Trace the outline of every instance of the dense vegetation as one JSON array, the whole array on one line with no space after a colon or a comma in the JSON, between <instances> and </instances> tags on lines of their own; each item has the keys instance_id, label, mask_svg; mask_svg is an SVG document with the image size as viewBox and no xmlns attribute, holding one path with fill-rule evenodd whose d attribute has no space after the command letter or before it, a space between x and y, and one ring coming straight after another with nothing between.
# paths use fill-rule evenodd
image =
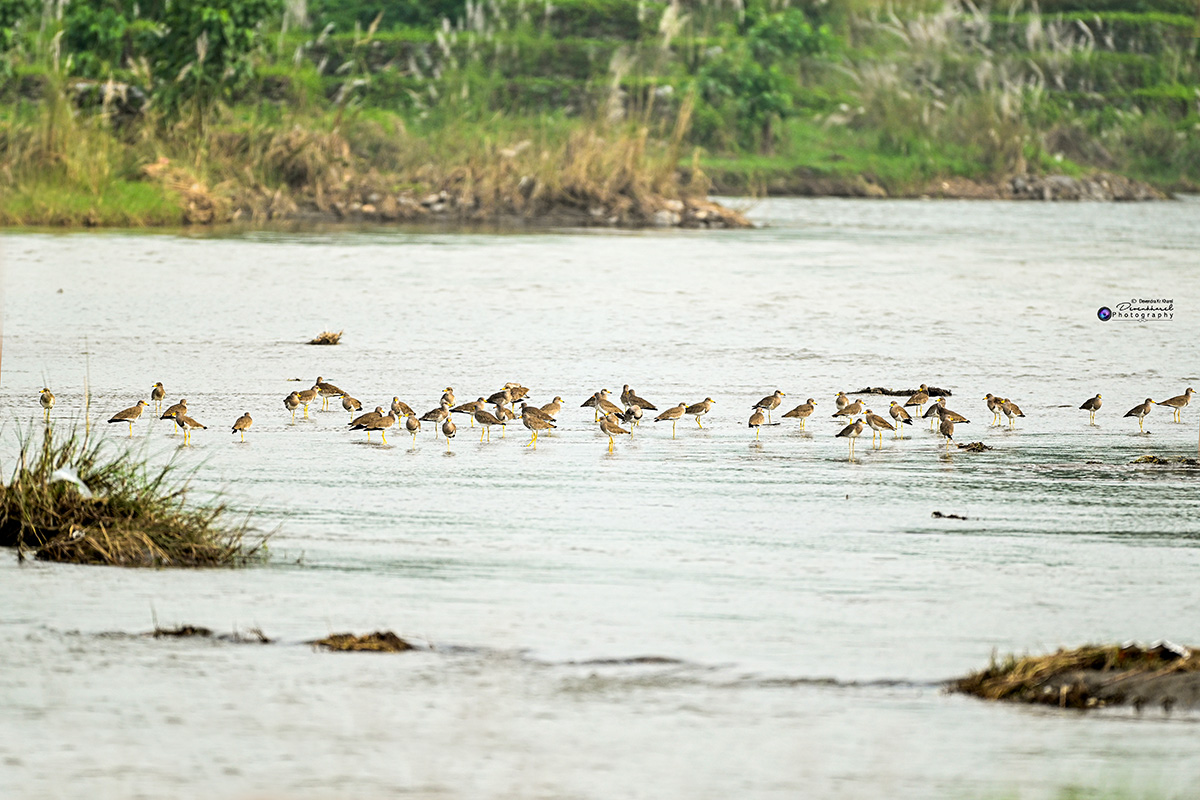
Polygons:
<instances>
[{"instance_id":1,"label":"dense vegetation","mask_svg":"<svg viewBox=\"0 0 1200 800\"><path fill-rule=\"evenodd\" d=\"M990 182L1021 174L1117 172L1173 190L1200 187L1200 44L1194 0L1002 0L992 7L941 0L485 0L343 0L73 0L69 2L0 1L0 218L9 221L131 223L277 216L302 210L391 205L394 217L406 217L405 198L437 194L468 216L535 215L570 206L625 222L702 193L715 176L722 188L811 191L816 186L859 184L891 194L919 193L948 177Z\"/></svg>"}]
</instances>

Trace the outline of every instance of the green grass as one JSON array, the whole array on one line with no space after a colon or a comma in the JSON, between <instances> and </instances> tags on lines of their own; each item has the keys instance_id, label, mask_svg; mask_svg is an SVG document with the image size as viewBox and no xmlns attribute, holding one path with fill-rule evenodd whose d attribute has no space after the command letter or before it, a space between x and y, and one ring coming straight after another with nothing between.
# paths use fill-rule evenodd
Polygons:
<instances>
[{"instance_id":1,"label":"green grass","mask_svg":"<svg viewBox=\"0 0 1200 800\"><path fill-rule=\"evenodd\" d=\"M183 220L179 199L174 193L155 183L115 179L105 185L99 195L82 186L54 182L51 175L46 175L35 184L13 187L0 192L0 224L139 227L179 225Z\"/></svg>"},{"instance_id":2,"label":"green grass","mask_svg":"<svg viewBox=\"0 0 1200 800\"><path fill-rule=\"evenodd\" d=\"M16 548L18 559L30 555L43 560L85 564L145 567L198 567L243 565L264 558L267 536L255 536L249 528L249 520L234 524L228 523L229 509L223 504L196 505L188 502L188 480L177 478L173 465L152 469L144 457L73 427L62 432L56 423L49 423L41 430L25 432L15 468L8 482L0 487L0 546Z\"/></svg>"}]
</instances>

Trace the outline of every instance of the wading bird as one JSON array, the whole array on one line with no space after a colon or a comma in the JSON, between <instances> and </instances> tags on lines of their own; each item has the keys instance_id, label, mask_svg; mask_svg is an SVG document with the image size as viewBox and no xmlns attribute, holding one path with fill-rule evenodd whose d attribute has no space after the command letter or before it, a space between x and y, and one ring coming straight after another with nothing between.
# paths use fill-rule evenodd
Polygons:
<instances>
[{"instance_id":1,"label":"wading bird","mask_svg":"<svg viewBox=\"0 0 1200 800\"><path fill-rule=\"evenodd\" d=\"M120 411L113 415L108 421L110 423L127 422L129 425L129 436L132 437L132 428L133 422L139 418L144 408L148 407L148 403L144 400L140 400L135 405Z\"/></svg>"},{"instance_id":2,"label":"wading bird","mask_svg":"<svg viewBox=\"0 0 1200 800\"><path fill-rule=\"evenodd\" d=\"M231 433L238 433L242 436L240 440L244 442L244 432L254 423L248 411L246 412L236 420L232 427Z\"/></svg>"},{"instance_id":3,"label":"wading bird","mask_svg":"<svg viewBox=\"0 0 1200 800\"><path fill-rule=\"evenodd\" d=\"M1145 433L1144 428L1144 419L1150 412L1155 401L1147 397L1144 402L1134 407L1127 412L1123 417L1137 417L1139 421L1139 428L1142 433Z\"/></svg>"}]
</instances>

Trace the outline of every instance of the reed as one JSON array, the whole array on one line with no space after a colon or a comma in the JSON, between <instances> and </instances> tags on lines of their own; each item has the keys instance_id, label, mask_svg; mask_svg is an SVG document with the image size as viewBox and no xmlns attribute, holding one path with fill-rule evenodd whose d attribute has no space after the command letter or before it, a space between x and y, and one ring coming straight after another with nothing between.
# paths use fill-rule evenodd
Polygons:
<instances>
[{"instance_id":1,"label":"reed","mask_svg":"<svg viewBox=\"0 0 1200 800\"><path fill-rule=\"evenodd\" d=\"M230 509L226 503L194 505L188 503L189 480L179 478L174 465L154 468L132 451L109 452L106 444L73 426L64 433L51 423L40 434L30 430L22 436L16 466L9 481L0 488L0 546L16 548L20 560L31 554L39 560L136 567L204 567L239 566L265 559L267 536L253 532L248 517L239 523L229 523Z\"/></svg>"}]
</instances>

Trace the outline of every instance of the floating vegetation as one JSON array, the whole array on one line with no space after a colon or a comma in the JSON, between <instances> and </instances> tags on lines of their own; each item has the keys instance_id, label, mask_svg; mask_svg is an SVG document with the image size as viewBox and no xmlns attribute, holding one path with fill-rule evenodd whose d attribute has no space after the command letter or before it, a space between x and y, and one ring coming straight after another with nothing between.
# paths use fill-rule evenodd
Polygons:
<instances>
[{"instance_id":1,"label":"floating vegetation","mask_svg":"<svg viewBox=\"0 0 1200 800\"><path fill-rule=\"evenodd\" d=\"M968 452L982 452L992 450L993 448L984 444L981 442L972 442L968 443L961 443L957 445L958 449Z\"/></svg>"},{"instance_id":2,"label":"floating vegetation","mask_svg":"<svg viewBox=\"0 0 1200 800\"><path fill-rule=\"evenodd\" d=\"M213 630L200 626L182 625L174 628L164 628L156 626L154 630L143 635L154 638L214 638L220 641L239 643L252 643L269 644L273 642L260 628L251 628L244 631L235 631L229 634L214 635Z\"/></svg>"},{"instance_id":3,"label":"floating vegetation","mask_svg":"<svg viewBox=\"0 0 1200 800\"><path fill-rule=\"evenodd\" d=\"M917 388L909 389L895 389L880 387L866 387L849 393L853 395L871 394L889 396L900 396L909 397L922 390ZM948 397L953 394L950 390L930 386L923 390L931 397L943 396Z\"/></svg>"},{"instance_id":4,"label":"floating vegetation","mask_svg":"<svg viewBox=\"0 0 1200 800\"><path fill-rule=\"evenodd\" d=\"M999 663L994 658L989 668L951 682L948 689L986 699L1051 705L1067 708L1084 709L1130 704L1139 709L1146 705L1160 705L1168 711L1177 705L1200 706L1200 658L1192 649L1161 641L1146 648L1132 643L1121 645L1090 645L1071 650L1062 649L1051 655L1016 657L1011 655Z\"/></svg>"},{"instance_id":5,"label":"floating vegetation","mask_svg":"<svg viewBox=\"0 0 1200 800\"><path fill-rule=\"evenodd\" d=\"M942 519L967 520L967 517L963 515L953 514L947 514L936 510L931 513L931 518Z\"/></svg>"},{"instance_id":6,"label":"floating vegetation","mask_svg":"<svg viewBox=\"0 0 1200 800\"><path fill-rule=\"evenodd\" d=\"M223 503L197 506L187 505L188 482L177 478L173 464L152 470L144 459L128 451L104 453L105 444L74 428L62 437L55 426L47 425L37 441L31 433L22 440L17 466L7 484L0 486L0 546L16 548L20 560L29 554L46 561L140 567L197 567L238 566L265 558L266 535L252 535L248 519L236 524L228 524L229 507Z\"/></svg>"},{"instance_id":7,"label":"floating vegetation","mask_svg":"<svg viewBox=\"0 0 1200 800\"><path fill-rule=\"evenodd\" d=\"M1200 466L1200 459L1183 457L1163 457L1151 455L1143 455L1132 460L1129 464L1148 464L1161 465L1184 466Z\"/></svg>"},{"instance_id":8,"label":"floating vegetation","mask_svg":"<svg viewBox=\"0 0 1200 800\"><path fill-rule=\"evenodd\" d=\"M311 345L337 345L342 337L343 331L339 330L338 332L324 331L307 343Z\"/></svg>"},{"instance_id":9,"label":"floating vegetation","mask_svg":"<svg viewBox=\"0 0 1200 800\"><path fill-rule=\"evenodd\" d=\"M358 636L348 633L332 634L322 639L312 641L310 644L333 651L345 652L354 651L381 652L403 652L416 649L413 645L390 631L384 631Z\"/></svg>"}]
</instances>

